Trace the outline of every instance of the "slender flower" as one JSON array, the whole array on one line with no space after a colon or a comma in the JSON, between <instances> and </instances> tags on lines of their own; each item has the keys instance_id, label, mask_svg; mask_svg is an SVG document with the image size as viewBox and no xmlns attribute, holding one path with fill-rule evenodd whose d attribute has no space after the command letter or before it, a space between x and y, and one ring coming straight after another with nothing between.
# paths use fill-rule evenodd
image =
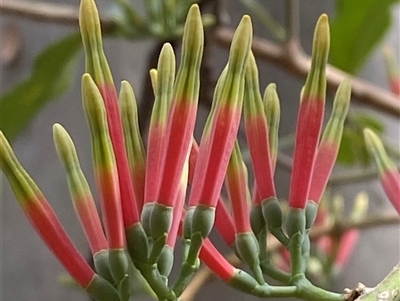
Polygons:
<instances>
[{"instance_id":1,"label":"slender flower","mask_svg":"<svg viewBox=\"0 0 400 301\"><path fill-rule=\"evenodd\" d=\"M268 126L267 125L268 131L268 139L270 151L271 163L272 174L274 174L275 170L278 153L278 136L280 117L280 109L279 98L276 89L276 84L272 83L266 87L263 98L264 110Z\"/></svg>"},{"instance_id":2,"label":"slender flower","mask_svg":"<svg viewBox=\"0 0 400 301\"><path fill-rule=\"evenodd\" d=\"M202 57L204 38L203 28L199 8L197 5L193 5L189 11L184 31L181 62L177 75L173 95L173 103L168 118L168 128L166 136L167 145L164 151L163 166L163 172L161 180L157 202L168 206L172 206L176 198L184 164L190 150L195 122L197 111L197 105L199 92L200 78L200 66Z\"/></svg>"},{"instance_id":3,"label":"slender flower","mask_svg":"<svg viewBox=\"0 0 400 301\"><path fill-rule=\"evenodd\" d=\"M124 248L125 244L124 231L122 225L122 215L120 201L118 177L114 154L111 146L106 118L106 114L102 98L97 87L89 74L84 74L82 78L82 93L85 110L92 135L92 147L94 164L96 179L100 192L103 217L106 233L110 248Z\"/></svg>"},{"instance_id":4,"label":"slender flower","mask_svg":"<svg viewBox=\"0 0 400 301\"><path fill-rule=\"evenodd\" d=\"M267 200L276 196L275 187L273 179L273 172L271 156L271 151L269 143L269 137L267 120L265 114L259 87L258 78L258 70L254 56L251 52L247 65L246 72L246 85L245 94L246 100L244 104L244 119L246 130L246 134L252 162L257 189L259 194L258 199L259 201Z\"/></svg>"},{"instance_id":5,"label":"slender flower","mask_svg":"<svg viewBox=\"0 0 400 301\"><path fill-rule=\"evenodd\" d=\"M252 32L251 21L248 16L244 16L235 33L232 43L228 65L224 81L221 84L220 93L215 93L214 106L209 115L203 133L199 149L199 155L193 181L193 185L189 201L189 206L195 206L199 204L215 209L218 200L225 175L229 159L236 137L239 125L243 99L244 81L244 70L250 48L252 38Z\"/></svg>"},{"instance_id":6,"label":"slender flower","mask_svg":"<svg viewBox=\"0 0 400 301\"><path fill-rule=\"evenodd\" d=\"M94 0L81 0L79 20L82 38L84 46L86 59L86 72L90 74L94 80L103 98L106 110L108 125L117 167L118 176L120 188L119 192L123 211L124 226L127 228L135 224L139 221L139 215L128 162L120 113L118 106L118 99L112 76L104 52L102 42L100 23L98 12Z\"/></svg>"},{"instance_id":7,"label":"slender flower","mask_svg":"<svg viewBox=\"0 0 400 301\"><path fill-rule=\"evenodd\" d=\"M75 210L83 227L91 249L92 254L108 249L108 245L102 227L95 203L88 184L81 169L75 147L71 138L65 129L59 124L55 124L53 127L54 142L59 156L66 170L68 183Z\"/></svg>"},{"instance_id":8,"label":"slender flower","mask_svg":"<svg viewBox=\"0 0 400 301\"><path fill-rule=\"evenodd\" d=\"M145 203L155 202L157 197L157 186L160 183L162 175L162 161L166 143L165 134L166 136L169 109L171 104L173 88L175 76L175 59L174 52L170 43L165 43L160 54L157 70L157 78L155 87L155 100L149 128L147 153L148 157L146 169Z\"/></svg>"},{"instance_id":9,"label":"slender flower","mask_svg":"<svg viewBox=\"0 0 400 301\"><path fill-rule=\"evenodd\" d=\"M332 113L320 141L313 171L308 200L317 203L319 203L326 186L334 165L339 149L343 131L344 123L348 110L350 101L351 89L349 80L345 79L340 85L336 94L334 101Z\"/></svg>"},{"instance_id":10,"label":"slender flower","mask_svg":"<svg viewBox=\"0 0 400 301\"><path fill-rule=\"evenodd\" d=\"M389 158L385 150L381 141L377 135L373 131L369 129L364 129L364 136L366 144L368 149L375 159L376 165L377 165L381 183L384 189L387 196L399 214L400 214L400 174L396 166Z\"/></svg>"},{"instance_id":11,"label":"slender flower","mask_svg":"<svg viewBox=\"0 0 400 301\"><path fill-rule=\"evenodd\" d=\"M215 212L215 227L221 236L225 243L229 246L233 246L235 239L235 232L233 220L228 208L221 196L219 197ZM199 149L197 142L193 138L193 142L189 158L189 184L191 184L193 180L194 175L194 171L196 167L197 160Z\"/></svg>"},{"instance_id":12,"label":"slender flower","mask_svg":"<svg viewBox=\"0 0 400 301\"><path fill-rule=\"evenodd\" d=\"M335 268L340 269L344 267L349 259L355 248L360 236L360 233L358 229L352 229L344 233L340 241L337 252L335 260Z\"/></svg>"},{"instance_id":13,"label":"slender flower","mask_svg":"<svg viewBox=\"0 0 400 301\"><path fill-rule=\"evenodd\" d=\"M4 173L8 179L11 186L23 211L36 231L49 248L70 274L83 288L87 288L96 275L79 252L76 249L47 200L31 178L18 161L11 147L2 132L0 130L0 166Z\"/></svg>"},{"instance_id":14,"label":"slender flower","mask_svg":"<svg viewBox=\"0 0 400 301\"><path fill-rule=\"evenodd\" d=\"M178 234L179 226L182 221L182 216L184 208L187 188L188 183L189 167L189 163L187 159L184 167L183 172L181 179L179 190L173 211L173 219L170 231L169 230L167 241L167 245L174 249L176 238Z\"/></svg>"},{"instance_id":15,"label":"slender flower","mask_svg":"<svg viewBox=\"0 0 400 301\"><path fill-rule=\"evenodd\" d=\"M248 265L255 275L260 284L264 283L262 272L260 266L259 254L260 252L256 237L252 231L250 224L248 204L249 202L250 195L248 187L248 180L247 169L242 158L238 142L236 140L228 166L226 177L226 185L231 203L235 225L236 235L236 248L242 260Z\"/></svg>"},{"instance_id":16,"label":"slender flower","mask_svg":"<svg viewBox=\"0 0 400 301\"><path fill-rule=\"evenodd\" d=\"M247 170L243 161L240 150L238 142L236 140L231 156L228 166L225 181L230 201L231 201L236 233L243 233L251 231L249 216L248 201L248 194L249 196L247 181Z\"/></svg>"},{"instance_id":17,"label":"slender flower","mask_svg":"<svg viewBox=\"0 0 400 301\"><path fill-rule=\"evenodd\" d=\"M142 211L141 219L144 228L148 235L151 235L150 224L150 219L154 204L157 198L158 189L162 176L162 168L163 152L165 151L167 126L168 122L168 116L171 105L174 81L175 77L175 57L174 52L170 44L166 42L163 46L160 54L157 69L150 72L153 85L153 90L155 94L155 101L153 107L149 129L147 147L147 154L145 183L144 202L145 205Z\"/></svg>"},{"instance_id":18,"label":"slender flower","mask_svg":"<svg viewBox=\"0 0 400 301\"><path fill-rule=\"evenodd\" d=\"M205 125L199 149L199 154L193 180L189 203L190 208L185 221L185 228L190 230L191 240L190 247L185 262L186 266L195 266L203 240L208 236L213 226L215 218L215 208L219 198L229 159L236 137L239 125L243 98L244 82L244 70L251 44L252 36L251 18L244 16L241 21L233 38L227 70L222 72L219 84L214 94L214 103Z\"/></svg>"},{"instance_id":19,"label":"slender flower","mask_svg":"<svg viewBox=\"0 0 400 301\"><path fill-rule=\"evenodd\" d=\"M228 208L227 207L224 200L220 197L217 204L215 214L215 227L222 238L226 244L227 245L232 247L234 243L235 239L235 232L233 220Z\"/></svg>"},{"instance_id":20,"label":"slender flower","mask_svg":"<svg viewBox=\"0 0 400 301\"><path fill-rule=\"evenodd\" d=\"M173 215L171 227L168 234L164 248L162 252L158 261L158 268L161 274L167 276L169 275L173 265L174 259L174 250L176 242L177 237L181 229L182 222L186 213L184 209L185 200L188 182L189 166L188 160L185 164L180 184L179 191L175 205L173 209Z\"/></svg>"},{"instance_id":21,"label":"slender flower","mask_svg":"<svg viewBox=\"0 0 400 301\"><path fill-rule=\"evenodd\" d=\"M197 111L197 107L200 81L200 67L202 56L204 40L204 34L198 5L192 5L188 13L183 36L181 62L177 75L173 92L171 107L168 113L168 121L167 130L164 138L165 142L162 156L161 167L161 176L158 183L154 188L157 192L154 206L152 210L150 219L151 235L153 239L157 239L169 231L173 217L173 209L174 204L178 198L180 184L184 167L188 158L192 141L193 133ZM158 75L158 83L160 80L160 75Z\"/></svg>"},{"instance_id":22,"label":"slender flower","mask_svg":"<svg viewBox=\"0 0 400 301\"><path fill-rule=\"evenodd\" d=\"M137 204L138 210L141 211L143 206L144 200L145 177L146 169L146 157L142 139L141 138L138 120L138 115L135 95L131 85L126 81L122 81L119 98L121 115L123 124L126 144L126 149L128 157L129 165L134 188L135 197Z\"/></svg>"},{"instance_id":23,"label":"slender flower","mask_svg":"<svg viewBox=\"0 0 400 301\"><path fill-rule=\"evenodd\" d=\"M314 164L322 123L325 99L326 81L325 71L329 49L329 30L328 17L322 14L318 21L314 35L311 70L308 75L301 100L297 124L293 166L293 171L291 177L291 182L289 198L289 206L293 208L297 208L301 209L305 207L308 196Z\"/></svg>"},{"instance_id":24,"label":"slender flower","mask_svg":"<svg viewBox=\"0 0 400 301\"><path fill-rule=\"evenodd\" d=\"M211 241L207 237L204 241L199 254L199 258L205 263L210 270L211 270L219 277L230 285L242 291L256 295L264 298L267 294L263 289L264 287L259 285L259 283L251 276L244 271L236 268L231 264L227 260L215 247Z\"/></svg>"},{"instance_id":25,"label":"slender flower","mask_svg":"<svg viewBox=\"0 0 400 301\"><path fill-rule=\"evenodd\" d=\"M203 243L203 245L200 251L199 256L200 259L217 275L224 281L227 282L232 279L234 275L236 270L227 260L215 247L210 240L206 238Z\"/></svg>"},{"instance_id":26,"label":"slender flower","mask_svg":"<svg viewBox=\"0 0 400 301\"><path fill-rule=\"evenodd\" d=\"M384 56L385 58L388 78L390 89L392 92L398 96L400 96L400 76L398 68L398 63L396 63L394 56L393 51L394 50L389 47L385 47L384 50Z\"/></svg>"},{"instance_id":27,"label":"slender flower","mask_svg":"<svg viewBox=\"0 0 400 301\"><path fill-rule=\"evenodd\" d=\"M84 74L82 80L82 93L85 112L89 123L92 139L92 148L96 181L99 188L104 225L109 247L109 254L110 268L114 278L118 283L124 276L128 267L127 259L124 252L124 249L126 245L120 198L117 167L111 143L107 124L105 107L100 93L95 83L89 74Z\"/></svg>"}]
</instances>

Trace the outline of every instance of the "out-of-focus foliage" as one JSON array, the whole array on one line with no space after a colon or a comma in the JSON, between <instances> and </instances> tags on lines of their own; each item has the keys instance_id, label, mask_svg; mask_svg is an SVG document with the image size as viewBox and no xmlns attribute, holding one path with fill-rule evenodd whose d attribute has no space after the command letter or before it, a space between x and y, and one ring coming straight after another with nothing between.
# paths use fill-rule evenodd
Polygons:
<instances>
[{"instance_id":1,"label":"out-of-focus foliage","mask_svg":"<svg viewBox=\"0 0 400 301\"><path fill-rule=\"evenodd\" d=\"M343 132L342 140L337 159L337 163L348 165L358 164L363 166L368 165L371 161L371 157L367 150L363 136L363 128L371 128L376 133L380 135L384 132L384 125L380 121L365 113L360 112L358 113L353 112L353 113L348 115Z\"/></svg>"},{"instance_id":2,"label":"out-of-focus foliage","mask_svg":"<svg viewBox=\"0 0 400 301\"><path fill-rule=\"evenodd\" d=\"M62 39L46 48L34 61L32 74L29 78L13 87L13 89L4 95L1 100L0 128L9 139L13 139L26 127L41 108L49 101L54 99L64 93L69 86L72 78L72 70L74 59L81 48L81 43L79 34L74 34Z\"/></svg>"},{"instance_id":3,"label":"out-of-focus foliage","mask_svg":"<svg viewBox=\"0 0 400 301\"><path fill-rule=\"evenodd\" d=\"M353 73L360 69L374 48L384 35L391 23L391 8L394 3L398 3L400 0L336 0L336 6L337 10L336 17L331 20L331 42L330 59L332 64L341 69L348 72Z\"/></svg>"}]
</instances>

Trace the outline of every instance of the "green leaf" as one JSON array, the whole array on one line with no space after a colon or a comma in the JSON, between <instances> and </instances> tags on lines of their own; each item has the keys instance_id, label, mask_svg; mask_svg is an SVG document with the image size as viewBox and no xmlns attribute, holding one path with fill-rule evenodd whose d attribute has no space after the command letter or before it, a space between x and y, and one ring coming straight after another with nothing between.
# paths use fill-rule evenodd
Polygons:
<instances>
[{"instance_id":1,"label":"green leaf","mask_svg":"<svg viewBox=\"0 0 400 301\"><path fill-rule=\"evenodd\" d=\"M331 22L331 45L330 60L333 65L345 71L352 73L356 72L363 64L373 49L383 36L391 23L391 6L400 0L337 0L337 12L336 16Z\"/></svg>"},{"instance_id":2,"label":"green leaf","mask_svg":"<svg viewBox=\"0 0 400 301\"><path fill-rule=\"evenodd\" d=\"M366 167L371 161L371 157L366 147L363 134L363 128L369 128L379 135L381 135L384 131L384 126L382 122L372 116L365 113L359 112L349 114L345 124L341 144L337 158L337 162L346 165L354 165L358 164Z\"/></svg>"},{"instance_id":3,"label":"green leaf","mask_svg":"<svg viewBox=\"0 0 400 301\"><path fill-rule=\"evenodd\" d=\"M28 79L16 85L0 99L1 114L0 115L0 128L10 140L14 139L29 123L44 105L66 91L70 84L72 67L76 55L81 47L81 40L79 34L72 34L50 45L40 54L35 58L32 74Z\"/></svg>"}]
</instances>

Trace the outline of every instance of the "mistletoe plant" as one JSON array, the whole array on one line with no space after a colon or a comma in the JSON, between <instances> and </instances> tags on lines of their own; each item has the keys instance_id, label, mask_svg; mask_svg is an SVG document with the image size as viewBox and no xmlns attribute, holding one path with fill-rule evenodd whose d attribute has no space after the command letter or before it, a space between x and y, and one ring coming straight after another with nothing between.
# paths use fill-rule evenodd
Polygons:
<instances>
[{"instance_id":1,"label":"mistletoe plant","mask_svg":"<svg viewBox=\"0 0 400 301\"><path fill-rule=\"evenodd\" d=\"M151 71L155 97L146 151L139 130L135 96L129 82L123 81L118 97L103 49L98 12L93 0L81 0L80 27L86 55L86 72L82 78L82 95L84 108L91 132L94 172L100 199L102 219L98 214L93 196L81 168L72 139L60 123L53 126L55 147L66 171L69 188L75 209L86 235L94 261L93 269L74 246L47 200L17 159L4 135L0 133L0 166L7 177L24 212L40 236L76 282L97 301L125 301L130 300L132 269L136 267L159 300L177 301L198 269L201 261L225 282L240 290L258 297L296 297L308 300L343 301L347 296L317 288L306 277L305 272L310 252L309 231L315 221L318 205L337 155L350 98L350 82L345 80L337 91L331 116L321 138L326 86L325 71L329 48L329 28L327 15L322 15L317 23L313 43L312 65L301 96L296 135L288 214L284 217L276 193L273 178L277 158L278 132L280 109L275 84L269 84L262 98L259 87L257 66L251 50L252 28L250 16L244 16L238 26L232 43L228 62L215 87L213 104L199 146L193 137L200 83L200 69L203 47L203 28L198 5L190 7L184 30L180 66L175 76L175 56L171 45L166 42L160 54L157 69ZM215 247L208 237L214 224L225 241L248 266L250 273L234 267ZM290 253L290 272L273 265L266 247L268 233L276 237ZM248 174L236 136L243 112L245 127L255 181L251 197L247 182ZM389 196L398 200L398 171L379 154L378 161ZM183 238L183 259L180 272L171 285L170 278L177 236ZM365 131L372 151L381 154L382 150L370 132ZM231 212L220 196L224 181L231 205ZM266 282L265 275L278 280L283 285L273 286Z\"/></svg>"}]
</instances>

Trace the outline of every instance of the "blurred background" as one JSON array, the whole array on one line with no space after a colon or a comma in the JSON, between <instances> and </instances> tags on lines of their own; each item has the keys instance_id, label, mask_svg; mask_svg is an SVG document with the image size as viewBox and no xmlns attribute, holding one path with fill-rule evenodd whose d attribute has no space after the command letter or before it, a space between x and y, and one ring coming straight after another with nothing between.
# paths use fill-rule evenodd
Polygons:
<instances>
[{"instance_id":1,"label":"blurred background","mask_svg":"<svg viewBox=\"0 0 400 301\"><path fill-rule=\"evenodd\" d=\"M61 123L69 132L75 143L83 170L94 192L89 131L82 108L80 92L80 82L84 67L83 51L74 38L61 44L60 39L78 32L77 22L51 21L30 16L8 8L19 1L3 0L0 20L1 38L0 101L1 130L9 131L13 147L20 161L46 195L66 229L81 252L89 257L89 250L71 203L63 168L56 154L52 137L52 125L56 122ZM250 13L254 23L254 35L278 45L284 44L291 37L298 38L306 54L310 54L315 23L322 13L327 13L332 21L332 51L330 59L333 64L375 86L362 86L377 92L389 90L388 69L382 50L384 45L390 47L395 55L396 65L400 62L399 53L400 1L350 1L361 9L350 18L352 5L346 5L344 0L260 1L265 10L257 9L253 1L225 0L216 5L213 1L204 1L202 11L212 14L218 12L216 28L211 25L207 28L207 46L198 124L196 131L199 138L208 109L213 86L227 60L228 51L215 33L218 28L235 28L244 13ZM60 283L64 270L35 233L18 205L5 177L1 174L0 199L0 299L5 301L68 300L89 300L84 293ZM158 33L154 31L142 36L126 27L129 21L117 1L97 0L101 16L110 19L118 17L122 20L117 31L110 30L104 40L105 51L118 89L121 80L126 79L132 84L139 102L142 130L146 131L146 119L152 99L148 76L149 67L155 67L155 58L163 42L170 40L179 52L179 39L174 31ZM359 239L347 263L329 282L329 288L339 292L360 282L374 287L400 259L400 233L398 224L361 230ZM281 102L280 138L290 143L282 153L291 156L290 135L295 129L300 91L306 78L272 56L267 60L258 57L261 90L269 83L275 82ZM353 98L351 113L368 124L375 124L387 144L392 147L394 159L400 143L399 109L367 105L362 95ZM356 194L365 190L369 196L369 215L395 213L376 178L372 176L362 181L337 181L331 185L330 194L344 195L344 214L350 214ZM335 175L342 175L349 171L361 174L371 170L370 160L357 148L361 142L358 137L348 133L347 139L353 143L353 148L343 150L341 160L335 169ZM199 301L222 298L226 300L251 300L255 298L238 292L217 279L205 284L195 299ZM290 174L283 162L277 166L276 183L280 199L287 199ZM79 7L79 0L47 1L55 5ZM138 13L145 14L146 8L143 1L131 0ZM40 1L21 2L23 8L40 8ZM213 234L213 240L222 252L229 253L228 248ZM327 106L331 104L334 90L329 90ZM391 101L397 98L386 92L381 94ZM136 300L151 300L149 296L142 295ZM371 49L364 50L366 42L373 44ZM340 33L347 33L351 36L340 38ZM37 82L33 82L32 74L36 74ZM57 49L48 49L57 42ZM9 110L10 102L15 110ZM354 43L356 37L361 39Z\"/></svg>"}]
</instances>

